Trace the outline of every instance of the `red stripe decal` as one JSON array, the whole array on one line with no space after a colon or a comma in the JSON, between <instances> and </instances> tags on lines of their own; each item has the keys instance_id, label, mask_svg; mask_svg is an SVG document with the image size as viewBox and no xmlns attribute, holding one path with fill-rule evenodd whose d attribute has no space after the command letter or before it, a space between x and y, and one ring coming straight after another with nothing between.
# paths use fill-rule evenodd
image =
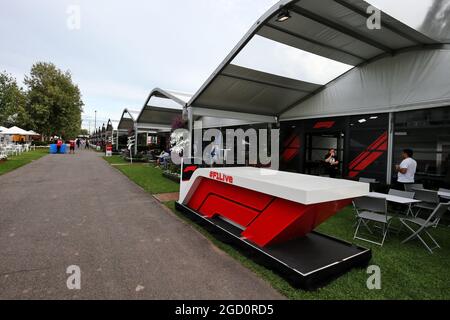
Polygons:
<instances>
[{"instance_id":1,"label":"red stripe decal","mask_svg":"<svg viewBox=\"0 0 450 320\"><path fill-rule=\"evenodd\" d=\"M360 172L364 170L372 164L384 154L388 147L388 135L385 131L381 136L374 141L368 148L357 156L354 160L350 162L349 167L350 171L349 173L349 177L356 177Z\"/></svg>"},{"instance_id":2,"label":"red stripe decal","mask_svg":"<svg viewBox=\"0 0 450 320\"><path fill-rule=\"evenodd\" d=\"M187 167L182 171L186 173L189 172L197 170L198 167L196 166L189 166Z\"/></svg>"},{"instance_id":3,"label":"red stripe decal","mask_svg":"<svg viewBox=\"0 0 450 320\"><path fill-rule=\"evenodd\" d=\"M313 128L316 129L328 129L332 128L335 124L335 121L324 121L322 122L317 122L314 126Z\"/></svg>"}]
</instances>

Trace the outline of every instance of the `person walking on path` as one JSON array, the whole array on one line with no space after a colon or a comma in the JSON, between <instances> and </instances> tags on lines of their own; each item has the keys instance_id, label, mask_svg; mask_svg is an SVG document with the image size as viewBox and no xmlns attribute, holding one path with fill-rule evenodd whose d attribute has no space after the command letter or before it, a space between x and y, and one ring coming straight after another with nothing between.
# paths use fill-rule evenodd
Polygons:
<instances>
[{"instance_id":1,"label":"person walking on path","mask_svg":"<svg viewBox=\"0 0 450 320\"><path fill-rule=\"evenodd\" d=\"M70 146L70 152L68 153L72 154L75 154L75 142L74 140L70 140L69 144Z\"/></svg>"},{"instance_id":2,"label":"person walking on path","mask_svg":"<svg viewBox=\"0 0 450 320\"><path fill-rule=\"evenodd\" d=\"M78 138L76 141L77 148L80 149L81 144L81 140Z\"/></svg>"},{"instance_id":3,"label":"person walking on path","mask_svg":"<svg viewBox=\"0 0 450 320\"><path fill-rule=\"evenodd\" d=\"M60 153L61 152L61 148L63 143L61 139L58 139L56 145L57 149L57 153Z\"/></svg>"}]
</instances>

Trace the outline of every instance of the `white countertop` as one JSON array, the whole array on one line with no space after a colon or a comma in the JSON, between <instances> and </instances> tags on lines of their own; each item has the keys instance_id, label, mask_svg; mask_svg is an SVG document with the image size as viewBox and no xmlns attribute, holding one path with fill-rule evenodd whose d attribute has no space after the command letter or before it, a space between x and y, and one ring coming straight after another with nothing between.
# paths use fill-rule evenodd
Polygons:
<instances>
[{"instance_id":1,"label":"white countertop","mask_svg":"<svg viewBox=\"0 0 450 320\"><path fill-rule=\"evenodd\" d=\"M232 177L234 185L292 201L306 205L353 198L369 195L369 184L347 180L322 177L293 173L250 167L234 167L232 168L205 168L197 169L189 182L182 182L188 184L186 189L190 189L197 178L210 178L210 172L212 171L228 177ZM184 194L181 194L180 200L184 200L189 190L185 190Z\"/></svg>"}]
</instances>

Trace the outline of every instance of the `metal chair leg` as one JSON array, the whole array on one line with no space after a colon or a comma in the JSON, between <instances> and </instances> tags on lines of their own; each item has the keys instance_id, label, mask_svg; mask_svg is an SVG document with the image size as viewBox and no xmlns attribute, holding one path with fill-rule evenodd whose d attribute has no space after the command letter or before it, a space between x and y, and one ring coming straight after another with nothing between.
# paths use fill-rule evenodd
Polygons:
<instances>
[{"instance_id":1,"label":"metal chair leg","mask_svg":"<svg viewBox=\"0 0 450 320\"><path fill-rule=\"evenodd\" d=\"M431 235L428 231L424 230L424 231L433 242L434 242L435 246L436 247L431 248L423 238L421 237L419 232L417 232L421 229L415 230L406 223L407 222L401 221L412 233L413 234L401 242L403 244L416 238L419 239L429 252L432 254L434 249L439 248L441 248L434 238Z\"/></svg>"}]
</instances>

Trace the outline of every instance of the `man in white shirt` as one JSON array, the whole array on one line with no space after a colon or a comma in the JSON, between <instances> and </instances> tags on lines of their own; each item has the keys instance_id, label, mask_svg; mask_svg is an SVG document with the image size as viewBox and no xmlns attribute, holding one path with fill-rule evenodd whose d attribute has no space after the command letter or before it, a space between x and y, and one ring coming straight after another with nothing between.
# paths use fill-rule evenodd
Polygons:
<instances>
[{"instance_id":1,"label":"man in white shirt","mask_svg":"<svg viewBox=\"0 0 450 320\"><path fill-rule=\"evenodd\" d=\"M402 155L403 160L400 165L396 165L396 170L398 174L398 183L403 185L407 184L411 184L415 183L415 175L417 167L417 162L412 158L413 156L413 151L410 149L407 149L403 150Z\"/></svg>"}]
</instances>

